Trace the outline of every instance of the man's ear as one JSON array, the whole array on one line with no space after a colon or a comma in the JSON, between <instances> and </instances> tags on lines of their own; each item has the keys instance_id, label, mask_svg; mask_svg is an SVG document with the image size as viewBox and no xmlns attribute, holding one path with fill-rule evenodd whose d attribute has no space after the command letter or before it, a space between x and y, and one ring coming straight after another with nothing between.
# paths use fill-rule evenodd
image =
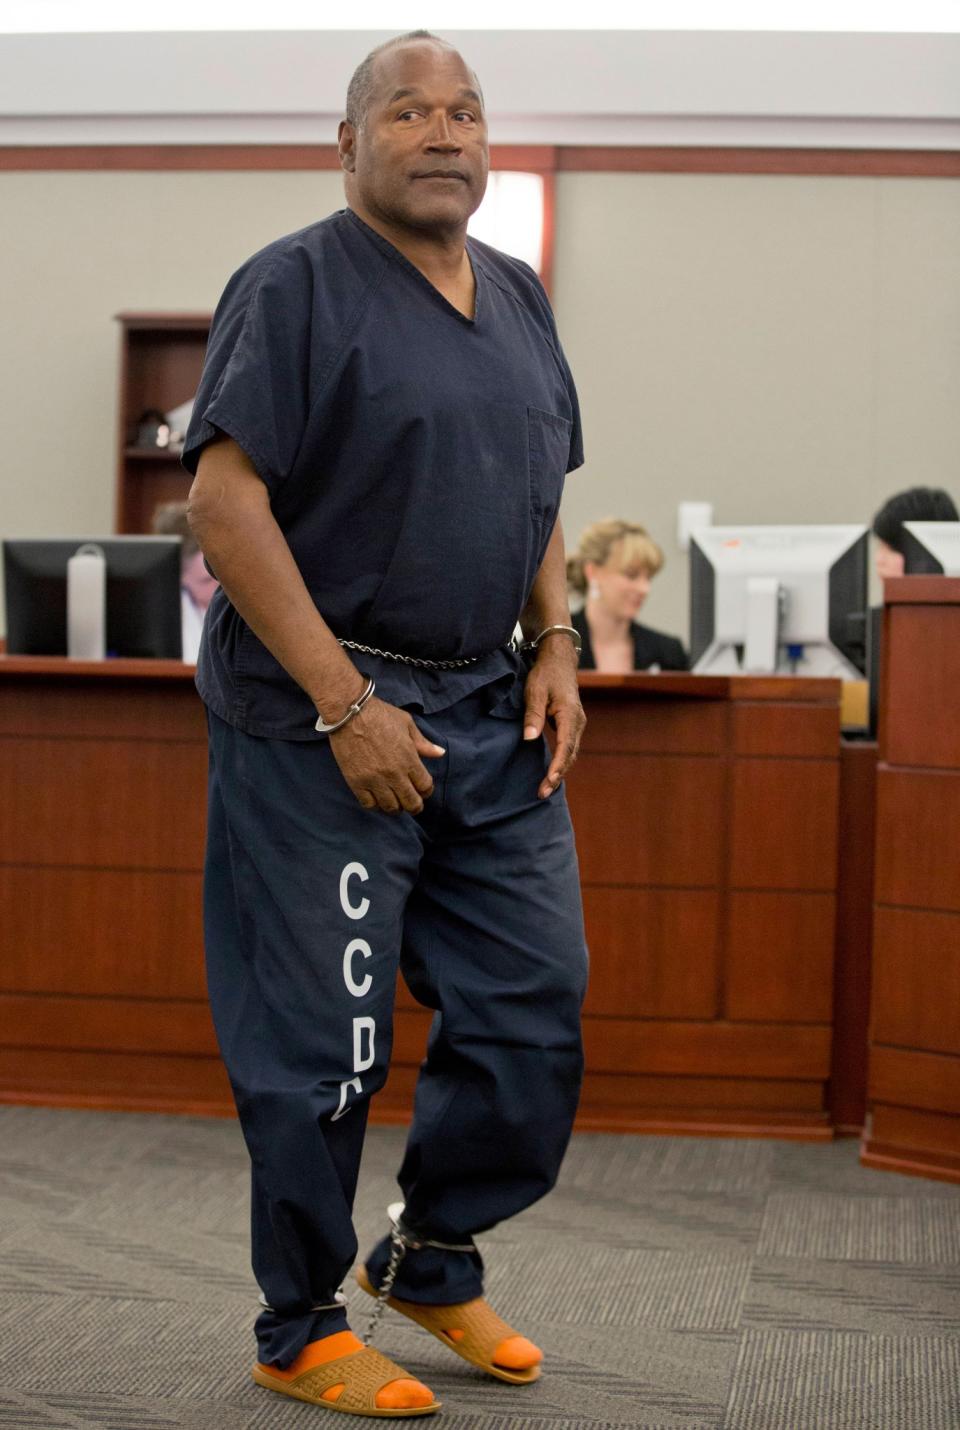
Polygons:
<instances>
[{"instance_id":1,"label":"man's ear","mask_svg":"<svg viewBox=\"0 0 960 1430\"><path fill-rule=\"evenodd\" d=\"M340 163L343 170L352 173L355 169L356 160L355 143L356 137L354 128L348 121L342 120L338 128L338 148Z\"/></svg>"}]
</instances>

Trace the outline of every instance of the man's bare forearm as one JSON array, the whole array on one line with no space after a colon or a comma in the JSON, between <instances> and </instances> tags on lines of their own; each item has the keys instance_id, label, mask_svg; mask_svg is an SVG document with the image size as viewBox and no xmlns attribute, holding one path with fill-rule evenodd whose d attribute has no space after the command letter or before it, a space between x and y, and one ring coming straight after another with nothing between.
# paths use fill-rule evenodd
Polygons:
<instances>
[{"instance_id":1,"label":"man's bare forearm","mask_svg":"<svg viewBox=\"0 0 960 1430\"><path fill-rule=\"evenodd\" d=\"M556 742L548 770L538 789L538 798L547 799L556 789L576 757L581 735L586 722L579 697L577 679L578 654L574 644L564 632L557 632L543 639L525 685L524 739L540 738L548 719L556 726ZM563 537L559 522L554 529L527 605L521 617L521 627L526 638L531 640L551 625L569 626L570 620Z\"/></svg>"},{"instance_id":2,"label":"man's bare forearm","mask_svg":"<svg viewBox=\"0 0 960 1430\"><path fill-rule=\"evenodd\" d=\"M564 544L561 526L557 521L526 606L520 618L521 628L526 639L531 639L548 626L558 624L569 625L570 617Z\"/></svg>"},{"instance_id":3,"label":"man's bare forearm","mask_svg":"<svg viewBox=\"0 0 960 1430\"><path fill-rule=\"evenodd\" d=\"M231 440L223 437L205 447L189 497L188 520L209 564L238 613L291 676L306 691L326 721L337 720L362 691L365 681L338 643L314 605L286 541L271 512L267 489L241 448Z\"/></svg>"}]
</instances>

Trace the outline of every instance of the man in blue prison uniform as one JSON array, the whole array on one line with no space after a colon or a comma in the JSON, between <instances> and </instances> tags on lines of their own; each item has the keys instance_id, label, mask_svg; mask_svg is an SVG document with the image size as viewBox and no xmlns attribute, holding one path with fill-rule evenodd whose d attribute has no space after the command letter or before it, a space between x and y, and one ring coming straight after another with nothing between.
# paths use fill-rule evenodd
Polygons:
<instances>
[{"instance_id":1,"label":"man in blue prison uniform","mask_svg":"<svg viewBox=\"0 0 960 1430\"><path fill-rule=\"evenodd\" d=\"M532 1203L553 1187L570 1134L583 1070L579 1016L587 967L574 845L562 784L583 730L558 511L565 474L583 461L576 394L544 292L531 268L465 236L485 186L488 161L483 104L476 78L452 48L420 31L375 50L352 79L339 143L349 207L262 250L233 275L218 307L183 460L193 474L190 522L221 585L207 617L197 679L210 721L209 845L204 886L209 999L252 1162L252 1263L262 1293L255 1378L264 1386L335 1409L376 1416L431 1413L433 1393L352 1334L338 1288L358 1253L351 1213L369 1100L387 1075L397 965L417 998L436 1012L399 1179L405 1203L358 1271L360 1283L500 1380L523 1384L539 1375L540 1350L500 1319L483 1298L483 1264L472 1237ZM518 618L531 649L521 656L509 643ZM542 734L548 718L558 733L552 758Z\"/></svg>"}]
</instances>

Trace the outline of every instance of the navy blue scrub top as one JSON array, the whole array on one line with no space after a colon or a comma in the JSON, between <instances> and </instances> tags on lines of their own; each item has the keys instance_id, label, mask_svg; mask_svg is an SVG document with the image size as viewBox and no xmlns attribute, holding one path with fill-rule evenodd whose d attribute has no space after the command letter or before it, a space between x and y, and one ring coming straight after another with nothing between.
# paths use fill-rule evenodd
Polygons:
<instances>
[{"instance_id":1,"label":"navy blue scrub top","mask_svg":"<svg viewBox=\"0 0 960 1430\"><path fill-rule=\"evenodd\" d=\"M565 475L584 461L577 398L544 290L530 267L471 238L466 242L476 281L475 318L461 315L401 253L347 209L268 246L234 273L218 305L182 461L194 474L202 447L220 431L242 447L269 490L272 509L317 608L336 636L380 649L434 659L483 658L460 672L436 674L348 651L360 671L375 678L379 697L429 713L516 669L517 659L505 646L527 601L556 519ZM197 673L199 693L215 714L252 735L313 739L314 704L257 639L220 589L208 610Z\"/></svg>"}]
</instances>

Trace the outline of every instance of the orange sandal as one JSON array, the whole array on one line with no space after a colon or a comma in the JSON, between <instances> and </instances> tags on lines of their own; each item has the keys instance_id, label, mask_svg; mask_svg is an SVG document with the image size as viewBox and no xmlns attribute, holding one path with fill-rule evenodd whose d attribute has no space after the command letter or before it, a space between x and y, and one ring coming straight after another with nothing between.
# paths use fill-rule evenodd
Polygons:
<instances>
[{"instance_id":1,"label":"orange sandal","mask_svg":"<svg viewBox=\"0 0 960 1430\"><path fill-rule=\"evenodd\" d=\"M257 1363L250 1373L257 1384L296 1399L320 1405L329 1410L380 1418L397 1418L431 1414L440 1409L440 1402L435 1399L425 1404L392 1407L378 1404L378 1395L389 1385L400 1381L405 1387L416 1387L422 1395L432 1395L431 1391L411 1377L406 1371L372 1348L361 1347L333 1357L320 1359L314 1352L315 1346L324 1347L323 1341L307 1348L296 1361L292 1370L283 1370ZM346 1331L327 1339L344 1345L361 1346L352 1333ZM339 1349L339 1345L330 1345L327 1350ZM297 1372L296 1367L301 1363L305 1367Z\"/></svg>"},{"instance_id":2,"label":"orange sandal","mask_svg":"<svg viewBox=\"0 0 960 1430\"><path fill-rule=\"evenodd\" d=\"M424 1328L464 1359L502 1381L514 1384L528 1384L539 1378L542 1353L498 1316L482 1297L455 1305L425 1305L388 1296L385 1304ZM365 1267L361 1265L356 1272L356 1278L363 1291L376 1298L379 1293L370 1280ZM508 1367L511 1359L534 1361L521 1369ZM497 1361L498 1351L504 1362ZM517 1343L508 1347L507 1342Z\"/></svg>"}]
</instances>

